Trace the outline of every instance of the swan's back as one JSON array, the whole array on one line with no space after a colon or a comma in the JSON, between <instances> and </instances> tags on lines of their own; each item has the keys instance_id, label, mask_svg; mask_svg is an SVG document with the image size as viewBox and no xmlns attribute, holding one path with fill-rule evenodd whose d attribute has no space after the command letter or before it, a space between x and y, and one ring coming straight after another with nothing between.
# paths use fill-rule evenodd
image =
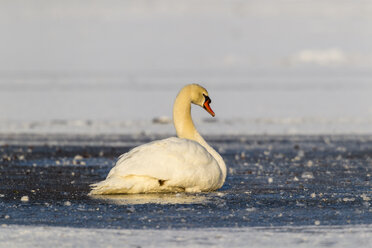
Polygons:
<instances>
[{"instance_id":1,"label":"swan's back","mask_svg":"<svg viewBox=\"0 0 372 248\"><path fill-rule=\"evenodd\" d=\"M197 142L191 140L172 137L165 139L148 143L137 147L119 157L114 169L113 167L105 180L94 185L91 194L135 193L157 192L196 191L210 191L215 190L220 187L223 180L221 170L217 162L207 150Z\"/></svg>"}]
</instances>

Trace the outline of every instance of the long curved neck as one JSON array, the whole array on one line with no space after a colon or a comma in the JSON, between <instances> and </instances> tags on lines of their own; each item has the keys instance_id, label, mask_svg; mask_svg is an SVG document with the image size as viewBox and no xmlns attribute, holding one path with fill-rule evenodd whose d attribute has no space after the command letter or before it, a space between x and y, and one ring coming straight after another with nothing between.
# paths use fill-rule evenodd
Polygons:
<instances>
[{"instance_id":1,"label":"long curved neck","mask_svg":"<svg viewBox=\"0 0 372 248\"><path fill-rule=\"evenodd\" d=\"M185 88L181 90L176 99L173 108L173 120L176 131L179 138L183 138L193 140L200 144L215 158L219 165L223 175L224 180L223 181L224 183L226 176L226 166L224 161L220 154L213 149L204 139L197 131L191 117L191 108L190 89Z\"/></svg>"}]
</instances>

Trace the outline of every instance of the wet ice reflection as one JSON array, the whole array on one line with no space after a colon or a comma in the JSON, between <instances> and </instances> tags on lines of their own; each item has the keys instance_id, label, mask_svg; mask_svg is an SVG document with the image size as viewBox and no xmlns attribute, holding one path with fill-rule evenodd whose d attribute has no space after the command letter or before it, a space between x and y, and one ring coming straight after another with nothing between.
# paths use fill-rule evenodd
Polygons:
<instances>
[{"instance_id":1,"label":"wet ice reflection","mask_svg":"<svg viewBox=\"0 0 372 248\"><path fill-rule=\"evenodd\" d=\"M138 194L104 195L95 195L89 196L93 199L105 202L110 204L121 205L126 205L149 204L196 204L207 203L210 197L204 195L200 195L181 193L175 194Z\"/></svg>"}]
</instances>

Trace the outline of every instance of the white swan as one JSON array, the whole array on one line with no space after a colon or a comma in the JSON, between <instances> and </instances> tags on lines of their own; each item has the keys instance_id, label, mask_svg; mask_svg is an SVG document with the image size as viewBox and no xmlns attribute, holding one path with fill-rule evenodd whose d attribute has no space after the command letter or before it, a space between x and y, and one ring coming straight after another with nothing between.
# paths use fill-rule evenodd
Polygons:
<instances>
[{"instance_id":1,"label":"white swan","mask_svg":"<svg viewBox=\"0 0 372 248\"><path fill-rule=\"evenodd\" d=\"M209 105L211 101L209 97L206 89L196 84L191 84L184 87L179 93L175 101L173 109L173 119L178 138L174 137L156 141L141 145L120 156L116 164L111 170L105 180L92 185L91 195L103 194L177 192L185 191L190 192L212 191L220 188L224 184L226 176L226 166L222 158L202 137L195 128L191 116L191 102L206 109L213 116L215 115Z\"/></svg>"}]
</instances>

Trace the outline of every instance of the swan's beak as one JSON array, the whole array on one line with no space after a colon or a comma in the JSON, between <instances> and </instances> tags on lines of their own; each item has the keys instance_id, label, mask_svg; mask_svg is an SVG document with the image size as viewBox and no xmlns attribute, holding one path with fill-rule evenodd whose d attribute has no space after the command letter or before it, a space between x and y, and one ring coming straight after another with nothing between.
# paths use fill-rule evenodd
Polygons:
<instances>
[{"instance_id":1,"label":"swan's beak","mask_svg":"<svg viewBox=\"0 0 372 248\"><path fill-rule=\"evenodd\" d=\"M215 115L215 114L209 105L211 103L211 99L207 96L205 96L205 101L203 105L203 108L214 117Z\"/></svg>"}]
</instances>

